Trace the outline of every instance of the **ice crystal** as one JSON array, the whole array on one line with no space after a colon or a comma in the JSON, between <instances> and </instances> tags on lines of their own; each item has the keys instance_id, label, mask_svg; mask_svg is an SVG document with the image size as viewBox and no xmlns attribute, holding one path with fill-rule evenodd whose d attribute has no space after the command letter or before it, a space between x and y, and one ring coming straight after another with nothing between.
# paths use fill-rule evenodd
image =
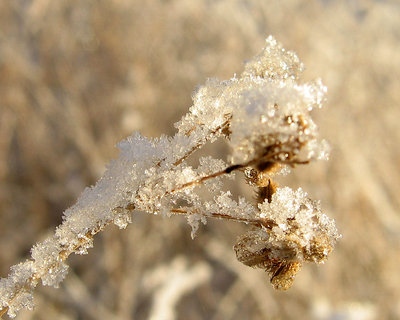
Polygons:
<instances>
[{"instance_id":1,"label":"ice crystal","mask_svg":"<svg viewBox=\"0 0 400 320\"><path fill-rule=\"evenodd\" d=\"M135 133L117 145L120 150L119 157L109 164L105 173L95 185L85 189L75 205L65 211L62 222L53 235L33 247L31 260L11 268L9 277L0 280L0 314L7 310L10 316L14 316L19 309L33 307L32 291L41 279L42 284L57 287L67 273L68 267L65 261L71 253L86 254L93 244L93 236L112 223L124 229L131 221L132 214L136 209L155 214L178 214L186 216L194 236L201 222L205 223L207 218L227 219L252 225L254 229L240 236L234 248L239 261L250 266L262 268L269 272L273 286L278 289L289 289L303 262L324 262L339 236L333 221L323 214L318 202L310 200L305 192L300 189L279 188L270 178L277 173L288 172L289 168L318 159L327 159L329 149L324 141L319 141L317 127L311 117L311 110L322 106L326 91L320 80L304 83L300 81L303 66L296 54L283 48L273 37L269 37L263 51L245 64L244 73L229 80L208 79L204 85L197 88L193 95L193 104L188 113L175 125L177 132L173 137L163 136L155 140ZM195 151L219 138L225 139L230 146L232 151L228 159L230 163L209 157L200 158L198 167L189 166L187 160ZM222 191L223 177L236 178L235 171L243 171L246 181L258 191L257 206L242 197L233 197L229 191ZM204 200L198 186L204 186L212 196L212 200Z\"/></svg>"}]
</instances>

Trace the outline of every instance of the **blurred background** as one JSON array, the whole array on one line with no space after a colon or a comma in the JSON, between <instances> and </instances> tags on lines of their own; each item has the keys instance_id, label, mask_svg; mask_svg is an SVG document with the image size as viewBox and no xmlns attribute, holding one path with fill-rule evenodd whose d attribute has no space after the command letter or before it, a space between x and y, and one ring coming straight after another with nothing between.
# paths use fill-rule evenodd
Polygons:
<instances>
[{"instance_id":1,"label":"blurred background","mask_svg":"<svg viewBox=\"0 0 400 320\"><path fill-rule=\"evenodd\" d=\"M260 52L266 37L271 34L288 49L296 51L306 67L304 81L320 77L328 88L327 107L314 113L322 137L330 141L332 148L331 160L297 168L280 182L293 188L301 186L312 198L321 200L325 212L336 220L343 237L327 263L323 266L305 265L289 292L275 292L264 272L246 267L237 262L232 247L237 236L246 230L246 226L224 221L210 221L200 229L194 242L190 237L190 228L182 217L165 218L141 213L135 214L133 223L125 230L109 227L96 237L94 247L87 256L71 256L70 273L59 289L39 286L35 294L36 307L33 312L22 311L17 319L163 319L335 319L400 319L400 170L400 89L400 2L396 0L312 0L308 1L206 0L100 0L94 1L0 0L0 276L7 276L10 266L28 257L31 246L50 234L61 221L63 211L74 203L84 187L95 183L105 169L105 165L117 155L115 144L136 130L153 137L174 133L173 124L189 109L193 89L210 77L227 79L242 71L242 62ZM217 144L208 148L209 153L223 157L226 149Z\"/></svg>"}]
</instances>

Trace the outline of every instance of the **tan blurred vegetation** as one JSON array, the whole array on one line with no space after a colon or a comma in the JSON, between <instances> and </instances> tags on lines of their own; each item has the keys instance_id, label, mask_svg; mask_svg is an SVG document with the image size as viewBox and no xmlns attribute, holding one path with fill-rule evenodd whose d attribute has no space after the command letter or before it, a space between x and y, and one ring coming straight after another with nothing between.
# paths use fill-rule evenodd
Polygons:
<instances>
[{"instance_id":1,"label":"tan blurred vegetation","mask_svg":"<svg viewBox=\"0 0 400 320\"><path fill-rule=\"evenodd\" d=\"M400 3L396 1L293 0L283 1L132 0L90 1L7 0L0 2L0 274L6 276L10 266L28 256L30 247L50 232L60 223L63 210L72 205L83 189L97 180L109 160L116 156L115 144L136 129L149 136L174 133L173 125L191 104L191 91L208 77L229 78L242 67L242 61L259 52L267 35L272 34L287 48L296 51L306 66L305 79L321 77L328 88L328 107L315 113L322 134L333 146L331 161L297 168L281 182L294 187L302 186L314 199L321 199L324 210L336 220L343 237L327 264L319 267L308 265L301 271L292 289L287 292L274 292L262 271L249 269L235 260L232 246L236 237L245 226L212 220L198 232L197 240L191 241L189 228L183 219L175 216L169 219L138 213L133 222L124 232L111 227L96 238L94 247L87 256L72 257L70 273L59 289L40 287L36 293L37 306L33 312L23 311L18 319L153 319L160 312L174 311L178 319L400 319L400 201L398 195L400 188L400 107ZM221 155L225 149L219 146L208 150Z\"/></svg>"}]
</instances>

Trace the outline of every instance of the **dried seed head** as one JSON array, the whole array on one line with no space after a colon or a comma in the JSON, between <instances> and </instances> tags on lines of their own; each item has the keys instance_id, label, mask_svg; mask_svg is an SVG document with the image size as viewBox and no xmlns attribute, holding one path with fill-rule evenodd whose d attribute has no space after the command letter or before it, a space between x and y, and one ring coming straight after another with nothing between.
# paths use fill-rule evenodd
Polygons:
<instances>
[{"instance_id":1,"label":"dried seed head","mask_svg":"<svg viewBox=\"0 0 400 320\"><path fill-rule=\"evenodd\" d=\"M245 265L262 269L269 273L273 287L280 290L287 290L292 285L293 281L303 262L321 263L325 261L332 250L336 241L340 236L337 232L334 222L320 211L319 202L311 201L301 189L294 191L289 188L275 188L270 180L269 185L260 189L260 196L264 198L264 202L259 205L261 220L269 223L260 223L258 229L245 233L239 237L234 247L237 259Z\"/></svg>"},{"instance_id":2,"label":"dried seed head","mask_svg":"<svg viewBox=\"0 0 400 320\"><path fill-rule=\"evenodd\" d=\"M294 282L295 276L300 269L302 262L295 260L297 255L296 250L288 246L284 248L278 245L274 245L269 241L269 234L259 228L258 230L250 231L239 237L234 247L236 253L237 259L245 265L265 270L270 276L271 283L276 290L288 290Z\"/></svg>"},{"instance_id":3,"label":"dried seed head","mask_svg":"<svg viewBox=\"0 0 400 320\"><path fill-rule=\"evenodd\" d=\"M270 280L272 285L274 289L279 290L288 290L292 285L294 281L295 277L297 273L301 268L302 264L298 261L293 261L295 262L281 262L276 270L273 274Z\"/></svg>"},{"instance_id":4,"label":"dried seed head","mask_svg":"<svg viewBox=\"0 0 400 320\"><path fill-rule=\"evenodd\" d=\"M320 236L314 238L310 243L309 249L304 252L304 260L317 263L322 263L326 261L328 257L328 255L332 252L333 248L332 244L329 238L325 234L321 234Z\"/></svg>"},{"instance_id":5,"label":"dried seed head","mask_svg":"<svg viewBox=\"0 0 400 320\"><path fill-rule=\"evenodd\" d=\"M249 231L239 237L234 247L235 252L238 260L244 264L248 266L254 267L263 266L263 263L271 258L271 249L267 247L267 242L269 235L264 230L258 229L253 231Z\"/></svg>"}]
</instances>

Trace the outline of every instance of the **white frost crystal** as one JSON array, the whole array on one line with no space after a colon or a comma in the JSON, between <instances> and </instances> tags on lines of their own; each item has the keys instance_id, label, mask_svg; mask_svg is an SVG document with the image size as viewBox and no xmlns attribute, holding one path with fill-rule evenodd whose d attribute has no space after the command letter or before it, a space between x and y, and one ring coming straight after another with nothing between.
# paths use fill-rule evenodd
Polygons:
<instances>
[{"instance_id":1,"label":"white frost crystal","mask_svg":"<svg viewBox=\"0 0 400 320\"><path fill-rule=\"evenodd\" d=\"M313 201L307 197L307 194L300 187L296 192L288 187L280 188L273 194L271 204L266 201L258 205L261 212L261 217L275 222L276 226L274 226L269 234L268 242L275 244L283 243L287 244L289 242L298 251L297 258L301 260L311 260L314 262L324 262L331 250L323 252L318 255L313 255L312 251L316 241L320 241L323 237L326 246L332 248L339 237L334 221L321 212L319 201Z\"/></svg>"},{"instance_id":2,"label":"white frost crystal","mask_svg":"<svg viewBox=\"0 0 400 320\"><path fill-rule=\"evenodd\" d=\"M321 107L324 100L326 89L319 80L307 83L299 82L303 66L295 53L285 50L274 38L269 37L262 52L246 63L244 72L239 76L226 81L210 79L193 93L193 105L185 116L175 124L178 133L171 137L163 136L157 139L150 139L136 133L119 143L120 155L108 165L106 172L94 186L85 189L75 205L65 211L62 224L57 228L55 234L33 247L31 260L13 267L8 277L0 280L0 315L7 311L12 318L20 308L33 308L32 291L41 279L43 285L57 286L67 273L68 267L65 261L71 253L85 254L93 244L93 236L112 222L124 229L131 220L131 215L136 210L157 214L179 214L187 216L193 237L201 222L205 223L207 217L234 220L252 225L256 228L239 237L235 249L238 259L245 264L265 268L271 275L271 282L276 289L288 289L303 261L323 262L326 258L338 237L333 221L322 213L318 202L311 201L301 189L294 191L288 188L276 188L270 179L273 166L279 170L318 159L326 159L329 151L326 143L318 140L317 128L310 115L312 109ZM242 197L234 198L229 191L221 191L222 175L237 179L234 170L244 170L249 184L260 189L259 206L255 205ZM219 138L226 139L232 149L229 166L222 160L202 156L198 169L189 165L186 160L197 150ZM199 188L202 184L213 196L213 200L203 200Z\"/></svg>"}]
</instances>

